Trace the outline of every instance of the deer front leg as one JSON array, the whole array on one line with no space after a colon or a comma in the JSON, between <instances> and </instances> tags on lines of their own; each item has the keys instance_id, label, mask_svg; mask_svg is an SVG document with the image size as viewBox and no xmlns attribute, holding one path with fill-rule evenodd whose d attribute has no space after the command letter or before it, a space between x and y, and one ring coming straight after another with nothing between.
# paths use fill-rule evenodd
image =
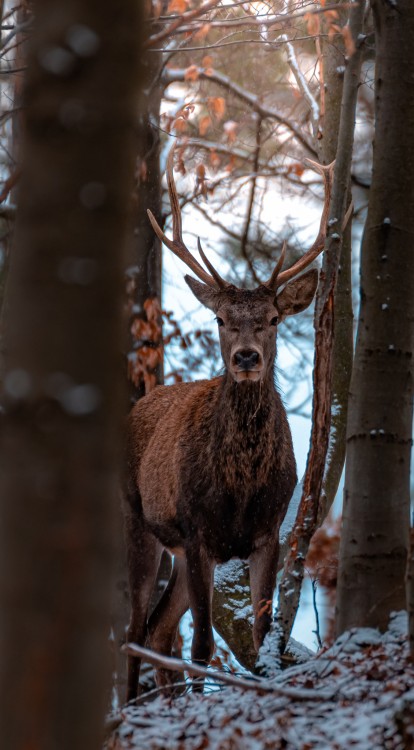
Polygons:
<instances>
[{"instance_id":1,"label":"deer front leg","mask_svg":"<svg viewBox=\"0 0 414 750\"><path fill-rule=\"evenodd\" d=\"M176 636L179 622L182 616L187 610L189 606L185 558L176 556L174 558L172 573L167 586L149 619L148 626L150 648L158 652L170 656ZM178 680L178 673L163 669L156 669L156 685L163 686L171 685Z\"/></svg>"},{"instance_id":2,"label":"deer front leg","mask_svg":"<svg viewBox=\"0 0 414 750\"><path fill-rule=\"evenodd\" d=\"M249 556L249 566L251 593L254 616L253 639L255 650L259 651L264 639L270 628L272 620L272 608L273 596L276 583L277 569L279 553L278 535L272 537L267 543L256 550Z\"/></svg>"},{"instance_id":3,"label":"deer front leg","mask_svg":"<svg viewBox=\"0 0 414 750\"><path fill-rule=\"evenodd\" d=\"M214 642L212 626L212 608L213 582L215 562L209 558L204 548L196 541L186 550L187 566L187 582L190 606L193 618L194 629L191 654L193 661L203 666L207 667L212 657L214 648ZM202 691L204 680L198 679L193 681L193 689Z\"/></svg>"}]
</instances>

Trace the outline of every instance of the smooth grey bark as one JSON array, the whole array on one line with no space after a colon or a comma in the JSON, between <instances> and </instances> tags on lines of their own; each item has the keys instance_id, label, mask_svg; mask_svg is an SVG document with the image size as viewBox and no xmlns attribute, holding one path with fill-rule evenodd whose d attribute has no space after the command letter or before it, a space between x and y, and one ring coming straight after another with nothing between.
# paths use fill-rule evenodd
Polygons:
<instances>
[{"instance_id":1,"label":"smooth grey bark","mask_svg":"<svg viewBox=\"0 0 414 750\"><path fill-rule=\"evenodd\" d=\"M37 748L44 750L92 750L101 746L103 719L110 688L109 619L122 417L120 342L122 338L122 276L127 204L132 182L141 4L128 0L116 7L93 0L38 0L33 5L36 20L28 58L21 179L16 234L11 263L6 358L0 437L0 502L1 506L0 553L0 718L2 746L10 750Z\"/></svg>"},{"instance_id":2,"label":"smooth grey bark","mask_svg":"<svg viewBox=\"0 0 414 750\"><path fill-rule=\"evenodd\" d=\"M376 69L376 117L373 172L367 219L362 246L361 269L361 302L354 367L351 386L347 435L347 460L339 570L336 626L338 634L350 627L364 625L386 629L390 612L406 606L404 578L407 558L409 523L409 482L412 422L414 306L414 257L411 240L414 231L414 5L408 0L402 0L394 5L375 0L372 4L375 23L377 60Z\"/></svg>"}]
</instances>

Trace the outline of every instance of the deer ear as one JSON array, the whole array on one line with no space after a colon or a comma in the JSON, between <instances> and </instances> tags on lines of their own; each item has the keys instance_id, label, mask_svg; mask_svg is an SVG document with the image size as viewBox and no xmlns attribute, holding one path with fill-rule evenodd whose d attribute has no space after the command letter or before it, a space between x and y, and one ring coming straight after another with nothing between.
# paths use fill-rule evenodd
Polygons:
<instances>
[{"instance_id":1,"label":"deer ear","mask_svg":"<svg viewBox=\"0 0 414 750\"><path fill-rule=\"evenodd\" d=\"M312 269L300 277L288 283L282 291L276 298L276 305L280 313L284 317L298 313L302 311L308 307L312 301L315 294L318 283L318 270Z\"/></svg>"},{"instance_id":2,"label":"deer ear","mask_svg":"<svg viewBox=\"0 0 414 750\"><path fill-rule=\"evenodd\" d=\"M186 274L184 278L186 282L197 299L205 306L215 312L217 310L218 302L218 295L216 291L205 284Z\"/></svg>"}]
</instances>

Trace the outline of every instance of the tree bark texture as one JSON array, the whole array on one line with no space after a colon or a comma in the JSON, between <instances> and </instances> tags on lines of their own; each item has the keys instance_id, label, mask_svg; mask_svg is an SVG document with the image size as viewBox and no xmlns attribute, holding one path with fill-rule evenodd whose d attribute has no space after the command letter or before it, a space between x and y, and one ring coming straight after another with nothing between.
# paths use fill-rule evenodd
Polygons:
<instances>
[{"instance_id":1,"label":"tree bark texture","mask_svg":"<svg viewBox=\"0 0 414 750\"><path fill-rule=\"evenodd\" d=\"M162 227L163 223L161 204L162 192L160 162L160 109L164 88L161 76L163 65L163 55L155 52L144 52L141 59L141 79L135 127L135 160L134 181L126 247L127 329L126 333L127 353L128 409L146 393L146 384L141 376L136 379L133 374L137 372L135 361L147 348L158 353L158 363L154 368L148 365L149 372L155 376L155 384L162 384L164 379L162 329L162 321L160 316L157 321L157 331L150 336L137 335L137 331L145 331L148 325L145 307L146 300L157 299L161 307L162 287L162 245L153 230L148 218L147 209L151 210ZM130 604L125 547L118 554L114 604L111 621L114 640L114 685L119 702L123 702L126 694L127 656L119 649L125 643L130 611ZM170 557L165 552L154 596L160 593L171 568ZM146 3L144 12L148 18L151 3ZM157 25L147 26L155 31Z\"/></svg>"},{"instance_id":2,"label":"tree bark texture","mask_svg":"<svg viewBox=\"0 0 414 750\"><path fill-rule=\"evenodd\" d=\"M165 217L162 217L161 198L162 191L161 184L160 155L161 143L160 132L160 109L164 88L161 78L163 67L163 54L154 52L144 52L142 58L142 67L143 79L139 99L138 115L136 126L136 149L137 153L132 200L131 221L128 234L127 249L127 288L129 293L130 309L128 343L129 373L133 372L133 358L143 347L160 348L159 362L154 369L157 384L163 384L162 327L162 322L159 318L159 336L154 340L148 341L146 337L132 335L134 321L138 319L147 320L144 303L150 299L156 298L161 306L162 284L162 245L153 230L146 211L150 209L162 227ZM146 393L145 381L141 378L138 382L129 376L130 406Z\"/></svg>"},{"instance_id":3,"label":"tree bark texture","mask_svg":"<svg viewBox=\"0 0 414 750\"><path fill-rule=\"evenodd\" d=\"M376 118L373 172L367 221L362 246L361 271L361 302L354 368L351 386L347 435L347 459L337 605L337 633L353 626L367 625L386 629L390 611L406 607L404 577L407 558L409 523L409 480L412 420L414 303L414 256L412 246L414 228L414 5L408 0L403 0L394 5L379 0L372 3L375 22L377 62L376 69Z\"/></svg>"},{"instance_id":4,"label":"tree bark texture","mask_svg":"<svg viewBox=\"0 0 414 750\"><path fill-rule=\"evenodd\" d=\"M352 222L350 219L343 234L335 295L334 335L332 373L331 420L328 453L318 511L318 525L322 524L328 513L336 496L344 465L346 449L346 433L348 398L353 358L353 323L351 267L352 249ZM346 52L343 40L338 34L333 45L328 39L322 41L323 67L323 79L325 90L326 109L321 126L322 137L318 141L320 163L329 164L336 158L341 117L346 115L346 108L342 109L342 101ZM347 10L339 10L341 21L346 21ZM323 261L323 270L326 274L327 256L324 252ZM351 200L351 190L348 186L347 209Z\"/></svg>"},{"instance_id":5,"label":"tree bark texture","mask_svg":"<svg viewBox=\"0 0 414 750\"><path fill-rule=\"evenodd\" d=\"M23 170L20 188L16 236L11 263L5 375L0 440L0 501L1 505L0 574L1 621L0 626L0 707L1 745L9 750L92 750L101 746L102 724L110 690L109 623L114 541L116 537L117 474L120 455L122 407L120 342L122 338L121 293L127 205L132 183L141 4L128 0L116 6L90 0L38 0L34 3L35 25L30 47L24 97Z\"/></svg>"}]
</instances>

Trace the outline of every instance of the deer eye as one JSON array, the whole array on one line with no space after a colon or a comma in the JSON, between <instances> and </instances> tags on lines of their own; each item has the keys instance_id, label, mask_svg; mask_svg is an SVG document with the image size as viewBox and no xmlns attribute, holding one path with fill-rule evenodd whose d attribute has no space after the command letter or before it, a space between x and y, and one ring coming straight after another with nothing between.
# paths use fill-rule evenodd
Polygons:
<instances>
[{"instance_id":1,"label":"deer eye","mask_svg":"<svg viewBox=\"0 0 414 750\"><path fill-rule=\"evenodd\" d=\"M224 320L222 318L218 317L216 317L216 320L219 327L225 326L224 325Z\"/></svg>"},{"instance_id":2,"label":"deer eye","mask_svg":"<svg viewBox=\"0 0 414 750\"><path fill-rule=\"evenodd\" d=\"M273 317L275 318L272 318L270 322L270 326L276 326L278 322L278 317Z\"/></svg>"}]
</instances>

